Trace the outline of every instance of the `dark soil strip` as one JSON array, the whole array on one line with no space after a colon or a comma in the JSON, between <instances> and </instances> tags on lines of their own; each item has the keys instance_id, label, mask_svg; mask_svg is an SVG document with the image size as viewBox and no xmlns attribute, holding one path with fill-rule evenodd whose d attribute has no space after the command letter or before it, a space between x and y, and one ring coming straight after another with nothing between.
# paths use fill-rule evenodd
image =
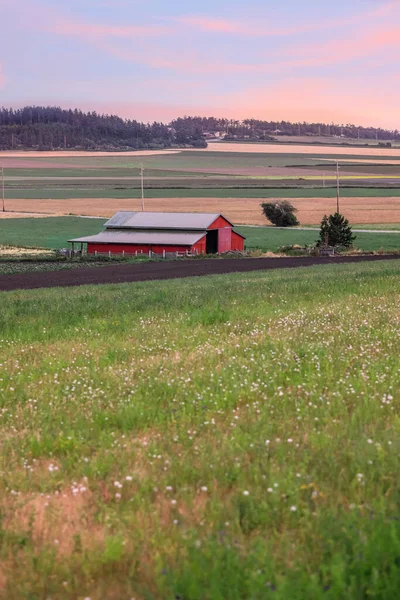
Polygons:
<instances>
[{"instance_id":1,"label":"dark soil strip","mask_svg":"<svg viewBox=\"0 0 400 600\"><path fill-rule=\"evenodd\" d=\"M0 276L0 291L7 291L21 289L28 289L87 285L92 284L107 284L168 279L238 272L246 272L275 269L303 267L322 265L365 262L372 262L386 260L400 260L400 255L367 255L365 256L333 257L299 257L244 259L212 259L188 260L139 264L131 264L115 265L98 268L82 268L70 270L34 273L7 275Z\"/></svg>"}]
</instances>

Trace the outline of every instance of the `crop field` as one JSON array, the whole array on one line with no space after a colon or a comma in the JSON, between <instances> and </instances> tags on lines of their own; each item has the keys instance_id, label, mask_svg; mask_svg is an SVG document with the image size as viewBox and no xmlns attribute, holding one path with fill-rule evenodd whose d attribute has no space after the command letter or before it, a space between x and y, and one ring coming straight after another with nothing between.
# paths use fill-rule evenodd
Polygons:
<instances>
[{"instance_id":1,"label":"crop field","mask_svg":"<svg viewBox=\"0 0 400 600\"><path fill-rule=\"evenodd\" d=\"M140 165L144 165L144 184L148 210L163 211L221 211L236 223L263 225L264 220L260 213L259 204L265 198L290 198L299 210L299 220L304 225L317 225L325 213L335 210L336 184L335 161L340 160L342 208L349 220L360 224L387 223L400 223L400 149L362 148L292 145L211 143L207 149L143 153L23 153L0 153L0 159L5 169L7 211L106 216L120 209L127 210L140 207Z\"/></svg>"},{"instance_id":2,"label":"crop field","mask_svg":"<svg viewBox=\"0 0 400 600\"><path fill-rule=\"evenodd\" d=\"M223 214L235 224L263 225L267 222L261 211L260 205L266 198L204 197L165 197L165 191L162 198L146 198L145 207L147 211L182 212L217 212ZM70 214L109 217L119 210L141 210L141 200L137 198L72 198L68 199L30 199L8 200L6 206L7 210L22 213ZM369 197L350 197L341 199L341 211L349 219L351 223L368 224L400 223L400 196L396 197L391 196L379 198ZM318 225L325 214L329 214L336 211L336 197L295 198L285 195L280 198L288 198L298 210L298 219L302 225Z\"/></svg>"},{"instance_id":3,"label":"crop field","mask_svg":"<svg viewBox=\"0 0 400 600\"><path fill-rule=\"evenodd\" d=\"M400 456L399 433L400 374L399 261L376 264L348 265L137 284L3 293L0 304L1 350L0 491L0 596L11 600L52 598L57 599L218 600L394 599L400 586L399 543Z\"/></svg>"},{"instance_id":4,"label":"crop field","mask_svg":"<svg viewBox=\"0 0 400 600\"><path fill-rule=\"evenodd\" d=\"M42 156L38 153L27 153L20 155L1 153L0 158L5 169L7 189L10 194L20 194L25 190L32 192L46 188L79 186L83 189L97 188L112 189L122 185L138 189L140 185L140 164L145 167L146 187L183 187L190 189L204 186L221 188L238 187L271 187L290 184L299 187L325 184L329 187L335 184L335 160L344 159L340 167L343 184L367 188L376 186L398 188L400 179L400 150L300 146L292 146L268 144L239 144L213 143L205 150L186 150L178 152L152 153L147 154L117 153L113 155L91 153L46 153Z\"/></svg>"},{"instance_id":5,"label":"crop field","mask_svg":"<svg viewBox=\"0 0 400 600\"><path fill-rule=\"evenodd\" d=\"M0 219L0 244L22 247L45 248L54 249L68 247L68 239L95 234L102 230L105 219L88 219L76 217L47 217L39 218ZM283 230L270 227L258 227L240 226L235 228L246 237L246 248L251 249L260 249L264 251L276 251L282 246L295 244L299 245L314 244L318 238L318 230L305 230L297 229ZM376 251L382 249L390 251L400 250L400 231L393 233L387 233L383 231L357 233L356 247L365 251ZM389 225L391 230L393 225Z\"/></svg>"}]
</instances>

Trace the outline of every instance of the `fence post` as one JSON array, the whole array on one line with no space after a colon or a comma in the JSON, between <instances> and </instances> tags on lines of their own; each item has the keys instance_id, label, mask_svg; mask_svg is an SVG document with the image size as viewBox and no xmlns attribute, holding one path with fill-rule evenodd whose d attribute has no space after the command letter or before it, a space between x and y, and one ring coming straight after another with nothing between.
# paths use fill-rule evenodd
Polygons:
<instances>
[{"instance_id":1,"label":"fence post","mask_svg":"<svg viewBox=\"0 0 400 600\"><path fill-rule=\"evenodd\" d=\"M96 249L95 251L95 256L96 258L98 253Z\"/></svg>"},{"instance_id":2,"label":"fence post","mask_svg":"<svg viewBox=\"0 0 400 600\"><path fill-rule=\"evenodd\" d=\"M149 250L149 256L151 259L151 250Z\"/></svg>"},{"instance_id":3,"label":"fence post","mask_svg":"<svg viewBox=\"0 0 400 600\"><path fill-rule=\"evenodd\" d=\"M111 257L111 251L109 249L108 255L110 259Z\"/></svg>"},{"instance_id":4,"label":"fence post","mask_svg":"<svg viewBox=\"0 0 400 600\"><path fill-rule=\"evenodd\" d=\"M125 252L123 249L122 255L123 253L123 259L125 256Z\"/></svg>"},{"instance_id":5,"label":"fence post","mask_svg":"<svg viewBox=\"0 0 400 600\"><path fill-rule=\"evenodd\" d=\"M164 248L163 251L163 258L166 258L166 252Z\"/></svg>"}]
</instances>

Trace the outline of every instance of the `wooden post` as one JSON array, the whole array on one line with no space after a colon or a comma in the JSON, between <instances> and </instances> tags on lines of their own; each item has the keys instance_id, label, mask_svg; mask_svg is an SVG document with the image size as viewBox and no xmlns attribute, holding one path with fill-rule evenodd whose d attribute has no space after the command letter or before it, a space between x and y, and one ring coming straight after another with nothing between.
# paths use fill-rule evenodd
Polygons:
<instances>
[{"instance_id":1,"label":"wooden post","mask_svg":"<svg viewBox=\"0 0 400 600\"><path fill-rule=\"evenodd\" d=\"M337 186L337 213L340 213L340 188L339 169L339 162L337 162L336 165Z\"/></svg>"},{"instance_id":2,"label":"wooden post","mask_svg":"<svg viewBox=\"0 0 400 600\"><path fill-rule=\"evenodd\" d=\"M2 165L1 169L2 179L2 211L5 212L5 192L4 173L4 168Z\"/></svg>"}]
</instances>

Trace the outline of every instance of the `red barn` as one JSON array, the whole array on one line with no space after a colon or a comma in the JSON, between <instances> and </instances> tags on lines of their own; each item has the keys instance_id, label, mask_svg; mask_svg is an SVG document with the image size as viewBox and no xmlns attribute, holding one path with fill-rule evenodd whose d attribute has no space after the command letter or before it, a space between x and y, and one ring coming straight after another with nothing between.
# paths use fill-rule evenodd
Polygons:
<instances>
[{"instance_id":1,"label":"red barn","mask_svg":"<svg viewBox=\"0 0 400 600\"><path fill-rule=\"evenodd\" d=\"M105 225L105 230L97 235L70 240L71 244L80 243L82 248L87 243L87 254L102 253L121 253L130 254L151 252L161 254L172 252L200 254L209 253L221 253L232 250L243 251L245 237L234 231L232 223L220 214L196 213L162 213L140 212L127 212L119 211Z\"/></svg>"}]
</instances>

